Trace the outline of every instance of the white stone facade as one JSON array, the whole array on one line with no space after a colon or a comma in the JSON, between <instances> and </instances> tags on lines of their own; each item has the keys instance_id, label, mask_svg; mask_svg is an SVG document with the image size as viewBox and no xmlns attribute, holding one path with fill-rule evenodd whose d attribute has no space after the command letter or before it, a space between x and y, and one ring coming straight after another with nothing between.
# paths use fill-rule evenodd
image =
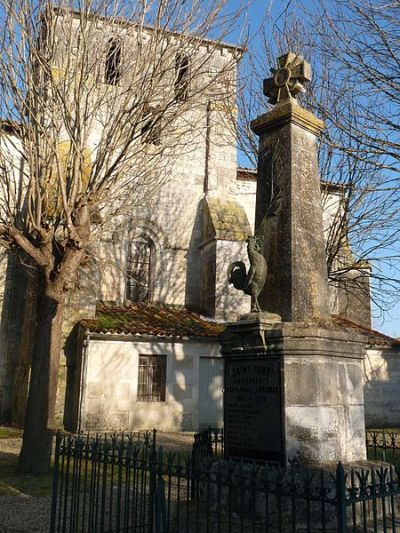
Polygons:
<instances>
[{"instance_id":1,"label":"white stone facade","mask_svg":"<svg viewBox=\"0 0 400 533\"><path fill-rule=\"evenodd\" d=\"M229 263L238 260L247 261L245 238L254 231L256 180L253 172L238 172L235 136L230 122L232 110L201 97L195 109L188 109L180 119L191 126L186 133L181 152L165 165L165 174L154 192L132 211L128 209L111 223L106 230L92 245L93 261L79 276L79 286L70 296L66 311L64 326L65 339L69 339L74 326L81 318L93 318L97 301L119 305L126 304L128 250L130 243L144 237L152 242L151 301L195 310L217 320L233 320L250 310L250 299L227 283L226 273ZM125 337L87 337L84 349L78 342L78 356L67 340L61 363L58 402L58 422L69 419L68 425L88 429L131 429L156 427L160 429L196 429L208 423L201 413L221 412L222 388L221 376L210 385L208 401L200 393L207 385L207 370L201 371L201 360L220 360L218 341L191 339L129 339ZM29 379L29 359L26 353L18 355L8 341L10 309L3 306L1 325L0 368L0 422L21 420ZM161 353L167 356L166 397L164 402L136 402L139 353ZM200 49L201 54L214 45L217 52L212 54L207 68L211 71L223 70L228 63L235 63L236 48L207 42ZM325 203L324 217L326 227L340 205L340 196L332 190ZM95 124L89 136L93 148L102 134L100 124ZM102 40L107 43L109 27L104 22L97 27ZM0 276L6 276L6 262L3 255L0 259ZM75 374L74 388L68 389L68 372ZM209 424L220 425L221 419L210 414ZM66 395L68 407L73 413L65 414L64 408ZM232 69L231 83L235 85L236 71ZM58 67L61 73L63 57L60 52ZM19 317L19 327L30 320ZM0 293L6 293L7 287L2 282ZM24 317L27 307L21 305L21 312Z\"/></svg>"},{"instance_id":2,"label":"white stone facade","mask_svg":"<svg viewBox=\"0 0 400 533\"><path fill-rule=\"evenodd\" d=\"M131 337L109 338L94 335L86 337L86 344L83 354L82 370L83 374L81 400L77 414L77 427L84 431L149 429L156 428L162 430L193 430L202 425L199 416L200 410L206 410L215 415L208 422L213 425L222 426L222 376L210 380L207 387L208 395L201 394L205 386L199 382L200 366L204 359L222 361L218 343L198 340L140 339ZM157 354L166 356L166 382L165 401L137 401L138 381L138 366L139 354Z\"/></svg>"},{"instance_id":3,"label":"white stone facade","mask_svg":"<svg viewBox=\"0 0 400 533\"><path fill-rule=\"evenodd\" d=\"M366 356L364 360L364 389L366 426L372 428L400 428L400 405L398 400L400 387L400 342L395 344L380 346L369 346L366 351Z\"/></svg>"}]
</instances>

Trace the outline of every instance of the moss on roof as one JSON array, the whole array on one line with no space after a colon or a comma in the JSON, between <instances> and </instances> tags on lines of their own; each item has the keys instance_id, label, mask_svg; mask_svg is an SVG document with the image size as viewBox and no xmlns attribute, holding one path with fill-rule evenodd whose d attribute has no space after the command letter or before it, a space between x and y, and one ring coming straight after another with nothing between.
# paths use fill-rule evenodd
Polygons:
<instances>
[{"instance_id":1,"label":"moss on roof","mask_svg":"<svg viewBox=\"0 0 400 533\"><path fill-rule=\"evenodd\" d=\"M205 205L203 224L203 241L212 238L223 240L240 241L244 241L252 232L245 210L239 203L231 200L224 200L220 198L208 198Z\"/></svg>"},{"instance_id":2,"label":"moss on roof","mask_svg":"<svg viewBox=\"0 0 400 533\"><path fill-rule=\"evenodd\" d=\"M91 332L104 333L159 336L168 337L203 337L216 338L222 331L224 326L205 319L192 311L154 304L134 304L123 307L98 306L95 318L81 320L80 325Z\"/></svg>"}]
</instances>

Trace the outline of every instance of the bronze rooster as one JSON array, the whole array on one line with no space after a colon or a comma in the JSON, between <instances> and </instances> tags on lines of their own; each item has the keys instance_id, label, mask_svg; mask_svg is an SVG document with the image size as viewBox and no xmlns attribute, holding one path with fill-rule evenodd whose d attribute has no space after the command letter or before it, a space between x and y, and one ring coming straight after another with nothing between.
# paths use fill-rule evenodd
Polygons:
<instances>
[{"instance_id":1,"label":"bronze rooster","mask_svg":"<svg viewBox=\"0 0 400 533\"><path fill-rule=\"evenodd\" d=\"M247 251L250 264L249 270L246 274L246 265L241 261L234 262L229 265L227 274L229 283L233 284L236 289L241 290L246 294L252 296L252 307L251 312L261 312L261 308L258 301L258 297L266 281L268 269L266 260L262 254L261 249L257 241L257 237L252 236L247 237Z\"/></svg>"}]
</instances>

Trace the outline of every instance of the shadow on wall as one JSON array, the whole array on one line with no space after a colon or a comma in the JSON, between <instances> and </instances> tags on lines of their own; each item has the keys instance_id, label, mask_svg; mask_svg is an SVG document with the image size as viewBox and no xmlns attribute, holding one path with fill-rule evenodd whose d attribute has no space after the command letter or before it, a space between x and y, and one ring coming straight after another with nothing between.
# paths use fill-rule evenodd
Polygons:
<instances>
[{"instance_id":1,"label":"shadow on wall","mask_svg":"<svg viewBox=\"0 0 400 533\"><path fill-rule=\"evenodd\" d=\"M11 423L17 427L23 427L29 387L31 356L36 313L37 293L37 271L33 268L26 268L30 263L29 259L16 253L3 253L0 257L1 286L5 288L2 297L0 352L0 423Z\"/></svg>"},{"instance_id":2,"label":"shadow on wall","mask_svg":"<svg viewBox=\"0 0 400 533\"><path fill-rule=\"evenodd\" d=\"M367 328L371 328L371 306L370 283L370 276L369 271L363 270L350 270L337 274L333 273L329 281L329 286L331 302L331 308L333 313L350 320Z\"/></svg>"},{"instance_id":3,"label":"shadow on wall","mask_svg":"<svg viewBox=\"0 0 400 533\"><path fill-rule=\"evenodd\" d=\"M201 290L202 278L201 253L199 248L201 244L202 236L202 200L197 207L189 243L187 254L186 285L185 283L185 306L188 308L200 313L205 313L204 309L203 298Z\"/></svg>"},{"instance_id":4,"label":"shadow on wall","mask_svg":"<svg viewBox=\"0 0 400 533\"><path fill-rule=\"evenodd\" d=\"M207 352L206 344L187 341L181 342L145 342L119 341L115 340L90 340L85 373L85 384L82 394L81 402L82 430L120 430L151 429L155 427L162 430L172 430L193 429L197 424L197 416L199 397L199 358ZM165 401L137 401L138 381L138 367L139 355L158 355L166 355L166 386ZM222 387L219 393L222 397Z\"/></svg>"},{"instance_id":5,"label":"shadow on wall","mask_svg":"<svg viewBox=\"0 0 400 533\"><path fill-rule=\"evenodd\" d=\"M123 305L129 298L128 289L129 279L136 279L132 271L132 263L142 268L141 275L147 277L150 301L184 306L184 300L186 278L186 248L171 241L171 237L150 214L147 218L141 218L136 221L132 218L121 221L119 225L115 227L113 232L96 247L96 260L99 277L97 299L117 305ZM146 258L140 258L136 263L132 253L132 244L140 241L147 241L151 250ZM173 206L170 210L179 218L182 207Z\"/></svg>"},{"instance_id":6,"label":"shadow on wall","mask_svg":"<svg viewBox=\"0 0 400 533\"><path fill-rule=\"evenodd\" d=\"M366 351L366 356L364 360L364 394L366 426L372 428L380 428L384 427L393 428L400 428L400 405L399 401L400 379L400 343L399 345L376 347L368 347Z\"/></svg>"},{"instance_id":7,"label":"shadow on wall","mask_svg":"<svg viewBox=\"0 0 400 533\"><path fill-rule=\"evenodd\" d=\"M198 205L190 239L187 260L186 287L185 302L187 308L201 313L207 316L223 320L236 320L238 316L250 312L250 298L228 283L227 274L228 266L235 261L243 261L248 266L246 238L251 232L244 209L235 202L216 199L207 200L203 198Z\"/></svg>"}]
</instances>

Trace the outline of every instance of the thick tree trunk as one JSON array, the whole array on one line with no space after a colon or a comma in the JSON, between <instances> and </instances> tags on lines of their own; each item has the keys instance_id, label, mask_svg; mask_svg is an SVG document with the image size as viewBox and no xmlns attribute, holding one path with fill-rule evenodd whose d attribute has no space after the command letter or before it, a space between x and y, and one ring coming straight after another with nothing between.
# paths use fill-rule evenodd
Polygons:
<instances>
[{"instance_id":1,"label":"thick tree trunk","mask_svg":"<svg viewBox=\"0 0 400 533\"><path fill-rule=\"evenodd\" d=\"M63 293L55 298L46 287L38 303L38 311L34 345L32 357L31 377L22 448L19 458L18 472L37 475L49 473L52 447L52 440L60 356L62 337L62 326L65 297Z\"/></svg>"}]
</instances>

